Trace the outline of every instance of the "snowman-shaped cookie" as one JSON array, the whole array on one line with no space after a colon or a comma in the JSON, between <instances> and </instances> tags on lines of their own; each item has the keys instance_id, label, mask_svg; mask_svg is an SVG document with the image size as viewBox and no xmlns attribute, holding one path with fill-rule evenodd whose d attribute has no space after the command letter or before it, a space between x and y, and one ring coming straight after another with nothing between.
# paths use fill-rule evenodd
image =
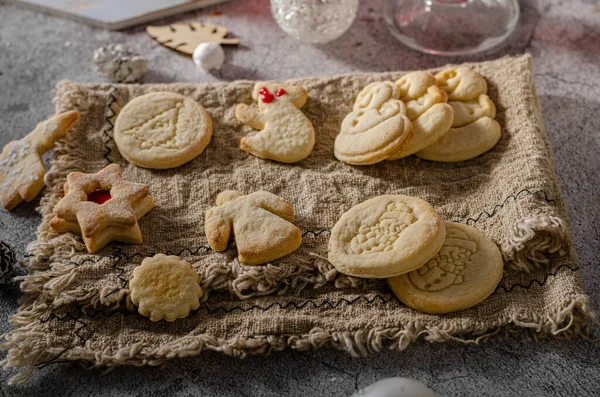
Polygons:
<instances>
[{"instance_id":1,"label":"snowman-shaped cookie","mask_svg":"<svg viewBox=\"0 0 600 397\"><path fill-rule=\"evenodd\" d=\"M412 136L413 132L411 123L406 114L406 106L399 98L399 91L396 85L390 81L383 81L367 85L357 96L352 112L347 115L342 122L341 129L334 143L334 154L339 160L350 164L363 165L380 162L399 150L403 143Z\"/></svg>"},{"instance_id":2,"label":"snowman-shaped cookie","mask_svg":"<svg viewBox=\"0 0 600 397\"><path fill-rule=\"evenodd\" d=\"M255 86L251 97L258 102L258 108L252 107L245 104L238 104L235 110L235 115L238 120L247 125L260 131L255 136L248 136L241 139L240 148L258 157L275 160L286 163L292 163L300 161L308 156L314 147L315 135L313 127L310 121L300 109L306 102L308 97L307 92L303 87L274 82L259 82Z\"/></svg>"}]
</instances>

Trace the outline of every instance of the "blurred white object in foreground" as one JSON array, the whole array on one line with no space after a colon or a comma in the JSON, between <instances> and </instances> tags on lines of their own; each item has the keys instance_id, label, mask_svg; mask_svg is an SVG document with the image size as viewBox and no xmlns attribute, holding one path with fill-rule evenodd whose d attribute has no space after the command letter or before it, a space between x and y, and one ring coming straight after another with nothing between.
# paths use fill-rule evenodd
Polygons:
<instances>
[{"instance_id":1,"label":"blurred white object in foreground","mask_svg":"<svg viewBox=\"0 0 600 397\"><path fill-rule=\"evenodd\" d=\"M389 378L378 381L355 393L350 397L435 397L435 393L421 383L407 378L395 377L393 378Z\"/></svg>"}]
</instances>

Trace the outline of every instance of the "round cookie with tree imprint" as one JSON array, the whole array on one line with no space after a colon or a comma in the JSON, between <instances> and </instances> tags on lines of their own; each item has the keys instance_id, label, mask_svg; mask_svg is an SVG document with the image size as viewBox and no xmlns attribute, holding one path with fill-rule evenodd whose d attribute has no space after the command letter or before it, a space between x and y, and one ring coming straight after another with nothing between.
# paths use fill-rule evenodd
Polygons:
<instances>
[{"instance_id":1,"label":"round cookie with tree imprint","mask_svg":"<svg viewBox=\"0 0 600 397\"><path fill-rule=\"evenodd\" d=\"M164 169L177 167L190 161L203 152L212 137L213 127L212 119L208 113L199 103L192 99L178 94L169 92L155 92L138 97L129 102L120 112L115 123L114 138L117 146L122 156L131 163L145 168Z\"/></svg>"},{"instance_id":2,"label":"round cookie with tree imprint","mask_svg":"<svg viewBox=\"0 0 600 397\"><path fill-rule=\"evenodd\" d=\"M445 228L443 220L431 205L422 199L403 195L382 195L365 201L353 207L343 214L332 230L329 245L329 260L340 273L367 278L385 278L404 274L420 267L438 252L445 240Z\"/></svg>"},{"instance_id":3,"label":"round cookie with tree imprint","mask_svg":"<svg viewBox=\"0 0 600 397\"><path fill-rule=\"evenodd\" d=\"M466 309L476 305L493 293L503 275L503 261L500 251L494 242L477 229L467 225L451 222L446 222L446 238L441 248L437 254L421 267L406 274L388 279L388 283L398 299L408 306L419 311L432 314L442 314Z\"/></svg>"}]
</instances>

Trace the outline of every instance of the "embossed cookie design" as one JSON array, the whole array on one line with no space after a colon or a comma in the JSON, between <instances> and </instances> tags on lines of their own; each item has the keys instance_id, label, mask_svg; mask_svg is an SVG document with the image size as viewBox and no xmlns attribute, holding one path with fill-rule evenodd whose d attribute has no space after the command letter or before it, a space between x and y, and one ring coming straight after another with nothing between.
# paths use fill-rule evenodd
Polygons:
<instances>
[{"instance_id":1,"label":"embossed cookie design","mask_svg":"<svg viewBox=\"0 0 600 397\"><path fill-rule=\"evenodd\" d=\"M202 153L211 140L213 129L212 119L208 113L199 103L192 99L178 94L167 92L155 92L138 97L129 102L120 112L116 120L114 131L114 140L122 156L131 163L145 168L164 169L177 167L190 161Z\"/></svg>"},{"instance_id":2,"label":"embossed cookie design","mask_svg":"<svg viewBox=\"0 0 600 397\"><path fill-rule=\"evenodd\" d=\"M10 210L16 206L24 200L29 202L35 198L43 188L46 170L41 156L53 147L56 140L64 136L71 127L79 118L79 113L75 111L66 111L38 124L32 132L22 139L10 142L4 147L0 156L0 203L4 209Z\"/></svg>"},{"instance_id":3,"label":"embossed cookie design","mask_svg":"<svg viewBox=\"0 0 600 397\"><path fill-rule=\"evenodd\" d=\"M158 254L153 257L144 259L141 264L133 270L133 277L129 283L132 301L138 308L138 312L142 315L148 317L154 322L164 320L171 322L177 319L187 317L192 310L196 310L200 305L199 299L203 296L203 291L199 284L200 277L189 263L176 256L169 256L162 254Z\"/></svg>"},{"instance_id":4,"label":"embossed cookie design","mask_svg":"<svg viewBox=\"0 0 600 397\"><path fill-rule=\"evenodd\" d=\"M217 206L207 210L205 218L205 230L208 241L212 249L216 251L224 251L227 247L232 231L237 246L239 263L254 265L266 263L282 257L294 251L300 246L302 239L300 229L293 225L294 217L294 209L290 204L278 196L268 192L260 191L245 195L236 191L223 191L217 197L216 202Z\"/></svg>"},{"instance_id":5,"label":"embossed cookie design","mask_svg":"<svg viewBox=\"0 0 600 397\"><path fill-rule=\"evenodd\" d=\"M450 102L448 103L453 109L454 116L451 128L437 140L422 150L418 151L415 155L426 160L445 162L457 162L469 160L482 154L494 147L499 140L501 135L500 125L495 121L496 109L494 104L487 95L487 84L480 74L467 67L450 67L440 72L435 76L438 86L446 91Z\"/></svg>"},{"instance_id":6,"label":"embossed cookie design","mask_svg":"<svg viewBox=\"0 0 600 397\"><path fill-rule=\"evenodd\" d=\"M140 244L142 240L142 235L137 221L154 207L154 202L146 185L130 182L123 179L119 165L112 164L95 174L86 174L78 172L72 172L67 175L67 181L64 186L65 196L54 207L54 217L50 220L49 225L55 232L74 232L80 234L89 252L95 253L112 241L118 241L130 244Z\"/></svg>"},{"instance_id":7,"label":"embossed cookie design","mask_svg":"<svg viewBox=\"0 0 600 397\"><path fill-rule=\"evenodd\" d=\"M466 309L475 305L487 298L495 289L502 278L503 270L503 263L501 254L496 244L478 230L470 226L446 221L446 238L439 252L423 266L409 273L396 277L388 279L388 283L397 297L409 307L426 313L441 314Z\"/></svg>"},{"instance_id":8,"label":"embossed cookie design","mask_svg":"<svg viewBox=\"0 0 600 397\"><path fill-rule=\"evenodd\" d=\"M396 160L413 154L427 147L443 136L451 128L453 121L453 108L447 104L447 94L436 86L436 78L428 72L416 71L407 74L395 82L400 92L400 99L406 104L408 117L411 121L414 134L394 153L387 160Z\"/></svg>"},{"instance_id":9,"label":"embossed cookie design","mask_svg":"<svg viewBox=\"0 0 600 397\"><path fill-rule=\"evenodd\" d=\"M340 272L350 275L368 278L385 278L407 273L421 266L438 252L444 241L445 235L445 228L443 220L430 204L419 198L401 195L384 195L367 200L345 212L333 228L329 243L329 260Z\"/></svg>"},{"instance_id":10,"label":"embossed cookie design","mask_svg":"<svg viewBox=\"0 0 600 397\"><path fill-rule=\"evenodd\" d=\"M259 82L254 86L252 97L258 104L258 108L252 107L245 104L238 104L235 110L235 115L238 120L254 129L260 130L256 135L241 138L240 148L258 157L289 163L301 161L311 153L315 142L315 135L313 127L310 121L300 109L304 106L308 97L306 90L302 87L275 82Z\"/></svg>"},{"instance_id":11,"label":"embossed cookie design","mask_svg":"<svg viewBox=\"0 0 600 397\"><path fill-rule=\"evenodd\" d=\"M337 159L350 164L361 165L373 164L382 161L400 150L402 144L411 137L413 133L412 125L406 114L407 109L404 103L399 99L400 93L398 87L390 81L371 83L363 89L357 96L352 112L347 115L342 122L341 129L334 142L334 153Z\"/></svg>"}]
</instances>

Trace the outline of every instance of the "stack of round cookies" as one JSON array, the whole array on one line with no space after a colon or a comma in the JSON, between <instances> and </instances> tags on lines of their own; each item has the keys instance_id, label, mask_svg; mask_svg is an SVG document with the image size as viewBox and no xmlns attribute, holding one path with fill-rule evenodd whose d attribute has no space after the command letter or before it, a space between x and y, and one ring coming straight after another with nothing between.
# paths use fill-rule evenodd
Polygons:
<instances>
[{"instance_id":1,"label":"stack of round cookies","mask_svg":"<svg viewBox=\"0 0 600 397\"><path fill-rule=\"evenodd\" d=\"M474 158L490 150L500 140L500 126L494 119L496 112L495 105L487 95L487 83L480 74L465 66L456 67L451 66L434 75L424 71L410 72L395 82L387 81L371 83L358 94L352 112L347 115L342 122L340 131L334 143L334 154L341 161L356 165L369 165L385 160L395 160L412 155L428 160L444 162L459 162Z\"/></svg>"},{"instance_id":2,"label":"stack of round cookies","mask_svg":"<svg viewBox=\"0 0 600 397\"><path fill-rule=\"evenodd\" d=\"M495 243L478 230L468 225L444 221L431 205L422 199L401 195L383 195L368 200L355 206L343 214L333 229L329 244L329 259L340 272L354 276L369 278L386 278L395 295L409 307L423 312L436 314L447 313L472 307L486 298L494 291L503 275L503 263L500 251Z\"/></svg>"}]
</instances>

